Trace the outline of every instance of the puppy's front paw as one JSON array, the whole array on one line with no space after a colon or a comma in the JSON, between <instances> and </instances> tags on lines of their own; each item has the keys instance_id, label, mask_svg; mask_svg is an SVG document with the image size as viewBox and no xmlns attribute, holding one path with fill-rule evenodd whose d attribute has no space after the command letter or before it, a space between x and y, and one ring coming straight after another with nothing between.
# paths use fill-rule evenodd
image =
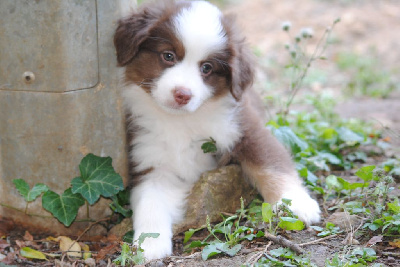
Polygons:
<instances>
[{"instance_id":1,"label":"puppy's front paw","mask_svg":"<svg viewBox=\"0 0 400 267\"><path fill-rule=\"evenodd\" d=\"M299 188L299 189L286 192L283 194L282 198L291 199L291 204L290 208L299 218L301 220L307 225L311 225L312 223L316 223L320 221L320 209L318 203L313 199L309 195L304 188Z\"/></svg>"},{"instance_id":2,"label":"puppy's front paw","mask_svg":"<svg viewBox=\"0 0 400 267\"><path fill-rule=\"evenodd\" d=\"M143 243L142 242L141 247L144 251L144 255L147 260L150 260L163 258L172 254L172 242L171 237L165 234L161 234L156 238L152 238L150 237L145 239Z\"/></svg>"}]
</instances>

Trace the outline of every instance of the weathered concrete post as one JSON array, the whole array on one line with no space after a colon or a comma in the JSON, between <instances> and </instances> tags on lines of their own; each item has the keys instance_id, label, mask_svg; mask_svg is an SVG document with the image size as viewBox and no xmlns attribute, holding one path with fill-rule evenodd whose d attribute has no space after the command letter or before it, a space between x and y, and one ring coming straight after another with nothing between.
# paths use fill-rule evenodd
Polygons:
<instances>
[{"instance_id":1,"label":"weathered concrete post","mask_svg":"<svg viewBox=\"0 0 400 267\"><path fill-rule=\"evenodd\" d=\"M118 82L119 78L112 39L121 8L127 0L110 1L106 0L37 0L0 0L0 203L4 205L0 206L0 223L11 220L17 224L23 224L26 229L36 227L51 232L74 233L88 224L82 223L75 223L67 229L55 219L26 215L5 205L23 210L26 204L14 187L12 179L23 178L32 186L36 183L44 183L59 194L70 186L70 181L79 174L78 165L83 156L90 153L112 157L114 168L125 178L127 172L126 168L125 135L122 103L119 97ZM110 211L105 201L100 201L91 210L91 218L96 219L105 217ZM41 208L40 199L29 205L28 213L46 216L52 215Z\"/></svg>"}]
</instances>

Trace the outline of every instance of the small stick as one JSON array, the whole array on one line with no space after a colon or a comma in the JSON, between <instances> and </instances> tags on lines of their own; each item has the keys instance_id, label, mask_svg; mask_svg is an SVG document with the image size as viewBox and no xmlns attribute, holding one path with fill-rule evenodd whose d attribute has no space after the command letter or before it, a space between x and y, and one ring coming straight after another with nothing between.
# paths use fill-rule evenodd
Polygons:
<instances>
[{"instance_id":1,"label":"small stick","mask_svg":"<svg viewBox=\"0 0 400 267\"><path fill-rule=\"evenodd\" d=\"M304 246L318 243L323 241L337 236L337 234L332 235L328 236L318 239L308 242L300 244L297 245L299 246Z\"/></svg>"},{"instance_id":2,"label":"small stick","mask_svg":"<svg viewBox=\"0 0 400 267\"><path fill-rule=\"evenodd\" d=\"M263 250L250 257L246 262L250 264L252 266L265 254L272 243L272 241L270 241Z\"/></svg>"},{"instance_id":3,"label":"small stick","mask_svg":"<svg viewBox=\"0 0 400 267\"><path fill-rule=\"evenodd\" d=\"M84 234L92 228L90 227L92 227L96 224L101 222L106 221L110 219L109 217L105 218L104 218L97 221L93 222L85 229L84 230L78 237L74 242L73 241L67 251L69 251L75 243L77 243Z\"/></svg>"},{"instance_id":4,"label":"small stick","mask_svg":"<svg viewBox=\"0 0 400 267\"><path fill-rule=\"evenodd\" d=\"M298 254L303 254L304 252L304 250L297 244L296 244L281 236L275 236L267 232L265 232L265 237L273 242L289 248Z\"/></svg>"},{"instance_id":5,"label":"small stick","mask_svg":"<svg viewBox=\"0 0 400 267\"><path fill-rule=\"evenodd\" d=\"M400 253L392 252L380 252L380 254L387 256L391 256L400 258Z\"/></svg>"}]
</instances>

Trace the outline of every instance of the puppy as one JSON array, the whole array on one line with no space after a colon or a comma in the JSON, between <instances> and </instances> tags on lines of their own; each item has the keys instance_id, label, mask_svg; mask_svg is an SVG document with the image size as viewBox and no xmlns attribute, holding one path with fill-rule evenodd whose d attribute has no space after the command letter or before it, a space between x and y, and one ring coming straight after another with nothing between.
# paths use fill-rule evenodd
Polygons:
<instances>
[{"instance_id":1,"label":"puppy","mask_svg":"<svg viewBox=\"0 0 400 267\"><path fill-rule=\"evenodd\" d=\"M307 224L319 221L319 205L309 195L302 185L289 154L264 126L260 101L251 87L254 72L250 54L242 38L235 28L233 18L222 14L216 7L205 1L159 1L142 7L129 16L120 20L114 36L118 65L124 68L124 79L125 87L123 95L129 123L131 174L134 184L131 194L135 240L142 233L160 233L158 238L147 238L142 246L147 260L169 256L172 252L172 225L183 217L185 209L185 198L202 173L217 167L219 158L240 164L246 176L256 187L266 202L275 203L283 198L292 199L291 209ZM218 149L217 156L203 153L201 146L210 137L214 138Z\"/></svg>"}]
</instances>

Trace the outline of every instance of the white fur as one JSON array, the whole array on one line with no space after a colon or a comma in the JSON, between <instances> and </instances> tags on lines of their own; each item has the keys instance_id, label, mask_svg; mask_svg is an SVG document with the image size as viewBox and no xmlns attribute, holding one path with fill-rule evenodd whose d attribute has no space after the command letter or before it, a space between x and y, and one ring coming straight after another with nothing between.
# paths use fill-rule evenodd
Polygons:
<instances>
[{"instance_id":1,"label":"white fur","mask_svg":"<svg viewBox=\"0 0 400 267\"><path fill-rule=\"evenodd\" d=\"M238 123L235 119L239 108L231 95L214 100L210 100L205 103L194 113L182 114L177 115L166 112L155 103L152 97L137 86L133 85L127 88L124 93L125 104L135 118L135 123L142 128L136 133L133 142L134 148L131 152L132 159L138 164L135 170L142 171L152 167L153 171L143 177L143 182L133 189L131 195L131 200L134 216L135 240L143 233L160 233L160 237L156 239L147 238L143 245L147 259L161 258L172 253L172 224L178 222L184 214L185 199L192 186L198 179L202 172L216 168L216 162L212 155L203 153L201 146L210 136L216 140L220 152L229 151L239 139L241 134L239 128Z\"/></svg>"},{"instance_id":2,"label":"white fur","mask_svg":"<svg viewBox=\"0 0 400 267\"><path fill-rule=\"evenodd\" d=\"M310 196L304 187L299 186L294 188L284 191L282 198L289 199L291 200L291 204L290 208L299 218L301 220L307 225L311 225L313 223L319 222L320 218L320 211L318 203L313 199Z\"/></svg>"}]
</instances>

